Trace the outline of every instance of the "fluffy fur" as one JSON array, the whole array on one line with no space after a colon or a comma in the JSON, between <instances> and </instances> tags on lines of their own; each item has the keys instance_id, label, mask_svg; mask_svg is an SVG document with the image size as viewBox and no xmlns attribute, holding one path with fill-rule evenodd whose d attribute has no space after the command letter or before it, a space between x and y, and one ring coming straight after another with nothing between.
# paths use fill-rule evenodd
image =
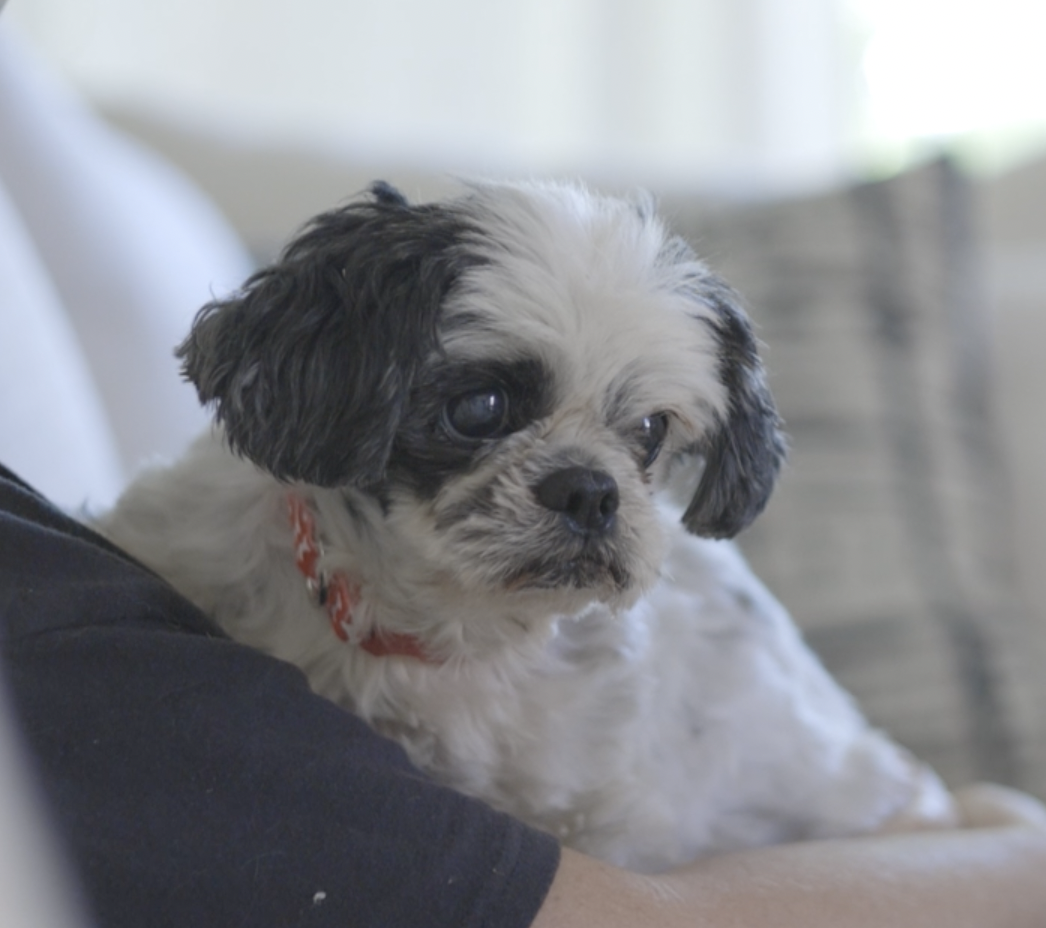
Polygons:
<instances>
[{"instance_id":1,"label":"fluffy fur","mask_svg":"<svg viewBox=\"0 0 1046 928\"><path fill-rule=\"evenodd\" d=\"M180 351L185 370L216 414L216 426L179 463L143 473L101 525L109 536L169 580L237 639L301 666L315 689L403 744L416 764L442 781L557 835L569 845L628 868L658 871L711 851L874 830L899 820L943 824L950 820L951 801L939 781L866 722L805 647L786 613L758 582L729 540L763 509L785 448L750 326L732 291L661 225L648 203L601 198L573 186L482 184L442 204L412 205L380 183L367 197L321 216L234 297L205 306ZM362 590L349 642L340 641L295 567L285 502L289 486L310 504L323 538L322 570L345 572ZM372 635L412 635L429 659L368 654L358 642Z\"/></svg>"}]
</instances>

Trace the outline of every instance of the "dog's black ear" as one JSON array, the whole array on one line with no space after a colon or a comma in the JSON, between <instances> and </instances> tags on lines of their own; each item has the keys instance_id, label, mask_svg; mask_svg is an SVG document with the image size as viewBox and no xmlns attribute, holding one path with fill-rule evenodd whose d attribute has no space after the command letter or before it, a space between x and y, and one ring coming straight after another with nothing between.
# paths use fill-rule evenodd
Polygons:
<instances>
[{"instance_id":1,"label":"dog's black ear","mask_svg":"<svg viewBox=\"0 0 1046 928\"><path fill-rule=\"evenodd\" d=\"M195 384L202 403L212 403L232 448L281 479L294 479L325 486L380 482L415 374L436 346L440 306L459 275L471 262L462 242L470 231L459 213L434 205L411 206L394 188L380 182L372 187L368 198L318 216L290 243L277 262L253 275L234 297L209 303L201 310L186 341L178 348L185 376Z\"/></svg>"},{"instance_id":2,"label":"dog's black ear","mask_svg":"<svg viewBox=\"0 0 1046 928\"><path fill-rule=\"evenodd\" d=\"M692 533L711 538L731 538L751 523L766 505L786 454L786 443L773 399L770 393L753 331L734 291L713 275L702 275L695 295L713 311L713 318L704 320L713 329L718 345L719 374L727 392L727 411L694 451L704 459L704 469L696 491L683 516L683 524Z\"/></svg>"}]
</instances>

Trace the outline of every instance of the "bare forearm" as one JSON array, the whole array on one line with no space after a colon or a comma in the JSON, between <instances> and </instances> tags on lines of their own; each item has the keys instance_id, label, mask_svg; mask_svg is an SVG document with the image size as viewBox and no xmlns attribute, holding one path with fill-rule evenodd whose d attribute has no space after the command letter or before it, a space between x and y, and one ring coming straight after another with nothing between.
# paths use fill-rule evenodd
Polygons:
<instances>
[{"instance_id":1,"label":"bare forearm","mask_svg":"<svg viewBox=\"0 0 1046 928\"><path fill-rule=\"evenodd\" d=\"M1042 928L1046 919L1046 833L1015 827L972 831L942 832L781 846L711 859L666 876L644 877L626 873L568 851L535 928L641 928L647 926L702 928L882 928Z\"/></svg>"},{"instance_id":2,"label":"bare forearm","mask_svg":"<svg viewBox=\"0 0 1046 928\"><path fill-rule=\"evenodd\" d=\"M940 832L856 841L795 845L710 861L688 874L677 874L669 879L684 883L705 919L690 924L724 925L853 928L925 926L929 928L975 928L1041 928L1046 920L1046 835L1021 829L1008 831Z\"/></svg>"}]
</instances>

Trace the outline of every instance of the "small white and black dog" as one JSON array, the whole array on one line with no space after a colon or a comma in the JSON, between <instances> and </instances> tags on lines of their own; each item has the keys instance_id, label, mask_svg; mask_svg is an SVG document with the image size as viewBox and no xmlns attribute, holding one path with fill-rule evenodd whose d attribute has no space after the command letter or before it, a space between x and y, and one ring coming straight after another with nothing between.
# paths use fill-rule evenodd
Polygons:
<instances>
[{"instance_id":1,"label":"small white and black dog","mask_svg":"<svg viewBox=\"0 0 1046 928\"><path fill-rule=\"evenodd\" d=\"M763 509L782 462L785 446L750 326L732 291L659 223L648 203L602 198L568 185L476 184L448 203L412 205L390 186L376 183L366 198L317 217L272 265L256 273L235 296L204 306L179 354L203 401L214 404L218 426L175 465L143 473L102 523L102 529L216 619L232 637L301 666L314 688L402 744L416 764L442 781L558 836L568 845L628 868L656 872L709 852L789 840L952 822L952 799L935 776L868 724L806 648L786 613L757 580L728 540Z\"/></svg>"}]
</instances>

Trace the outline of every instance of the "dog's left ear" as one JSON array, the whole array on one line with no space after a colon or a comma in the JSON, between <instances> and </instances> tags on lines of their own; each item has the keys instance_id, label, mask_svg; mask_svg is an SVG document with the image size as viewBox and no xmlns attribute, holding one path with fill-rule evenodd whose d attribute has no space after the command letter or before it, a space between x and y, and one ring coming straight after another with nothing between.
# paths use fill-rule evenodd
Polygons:
<instances>
[{"instance_id":1,"label":"dog's left ear","mask_svg":"<svg viewBox=\"0 0 1046 928\"><path fill-rule=\"evenodd\" d=\"M727 392L727 408L714 427L693 451L704 459L704 469L696 491L683 516L683 524L691 533L712 538L731 538L754 520L766 505L786 454L786 443L773 399L768 388L754 333L734 291L715 276L702 274L693 295L713 311L712 318L702 318L713 330L718 346L719 374Z\"/></svg>"},{"instance_id":2,"label":"dog's left ear","mask_svg":"<svg viewBox=\"0 0 1046 928\"><path fill-rule=\"evenodd\" d=\"M316 217L287 248L277 262L255 274L235 296L210 303L201 310L186 341L178 348L185 376L194 383L202 403L212 403L231 448L276 476L324 486L377 484L381 480L416 373L438 344L437 328L444 298L470 261L462 240L471 232L459 214L435 205L410 205L396 190L380 182L371 188L370 197Z\"/></svg>"}]
</instances>

